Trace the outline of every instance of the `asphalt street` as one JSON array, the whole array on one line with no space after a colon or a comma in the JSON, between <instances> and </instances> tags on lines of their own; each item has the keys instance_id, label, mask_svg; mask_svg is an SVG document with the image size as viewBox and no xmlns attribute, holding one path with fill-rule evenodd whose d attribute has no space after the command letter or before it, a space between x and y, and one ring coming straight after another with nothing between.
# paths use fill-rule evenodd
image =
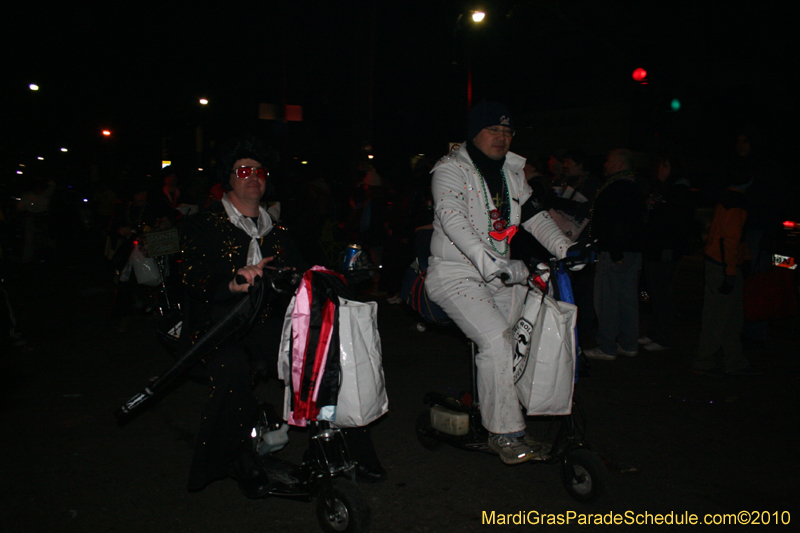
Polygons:
<instances>
[{"instance_id":1,"label":"asphalt street","mask_svg":"<svg viewBox=\"0 0 800 533\"><path fill-rule=\"evenodd\" d=\"M373 531L398 532L484 531L493 529L542 530L534 521L549 513L570 523L548 526L556 531L616 531L625 525L580 525L580 520L647 520L648 515L697 516L699 520L737 514L739 520L782 522L781 530L792 531L800 521L797 378L800 374L800 329L797 317L771 323L766 347L749 351L752 361L764 368L763 376L714 378L688 372L699 334L702 293L702 258L692 257L683 261L676 288L680 313L678 339L670 351L591 363L590 375L579 380L575 396L591 444L609 468L609 488L599 501L586 505L572 500L562 486L559 465L504 466L496 456L444 447L436 451L423 449L413 429L426 391L466 390L470 385L470 360L466 341L451 329L417 332L415 318L401 305L392 305L377 297L390 411L373 430L374 442L390 478L382 484L361 486L371 506ZM8 287L30 349L7 352L0 355L0 425L2 429L0 472L0 531L91 531L114 532L165 531L261 531L310 532L318 530L313 503L273 498L256 501L244 499L234 481L219 481L198 494L185 490L193 443L207 391L203 385L188 381L124 427L117 424L112 413L151 379L169 368L173 359L162 349L148 319L136 319L126 335L113 331L108 315L113 286L86 269L43 265L38 284L18 275ZM291 429L289 446L279 454L289 460L300 457L307 438L303 430ZM279 405L283 387L274 382L259 385L258 393ZM550 422L530 420L530 430L547 433ZM666 526L633 524L628 529L662 531ZM512 525L498 525L500 515ZM642 307L643 324L650 312ZM494 513L494 526L485 522ZM513 525L522 516L528 523Z\"/></svg>"}]
</instances>

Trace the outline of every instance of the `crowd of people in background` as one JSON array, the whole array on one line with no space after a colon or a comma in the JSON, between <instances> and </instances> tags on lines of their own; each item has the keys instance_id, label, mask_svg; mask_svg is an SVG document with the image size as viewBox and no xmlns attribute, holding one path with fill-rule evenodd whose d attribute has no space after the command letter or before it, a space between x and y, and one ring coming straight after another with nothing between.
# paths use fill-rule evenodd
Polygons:
<instances>
[{"instance_id":1,"label":"crowd of people in background","mask_svg":"<svg viewBox=\"0 0 800 533\"><path fill-rule=\"evenodd\" d=\"M728 301L739 300L744 277L770 268L771 243L790 207L791 197L780 184L780 172L749 135L741 134L733 138L729 160L718 165L717 175L699 174L680 153L648 154L617 148L606 154L588 154L578 146L547 154L528 154L524 170L527 181L564 232L574 241L598 240L599 254L597 265L571 274L579 316L578 331L583 351L588 358L607 360L649 352L664 352L672 348L677 315L672 286L683 256L704 249L708 268L725 267L721 280L729 284L706 293L701 350L694 370L745 373L756 372L736 347L719 342L720 334L763 346L766 334L765 323L738 323L735 319L716 316L730 309ZM412 261L426 267L433 217L430 186L432 166L441 154L415 157L409 164L387 167L366 158L350 171L316 165L279 167L272 171L276 187L265 194L265 208L276 223L285 225L302 238L297 243L306 261L338 270L344 249L351 244L361 245L365 262L383 267L372 272L362 291L398 304L403 276ZM179 227L186 217L208 208L224 191L206 172L170 167L149 175L126 172L100 179L79 190L57 176L23 176L3 192L1 245L6 276L50 260L58 247L72 247L77 233L86 236L81 245L90 247L74 253L84 259L103 258L104 274L115 281L130 256L133 238L143 232ZM721 255L718 243L701 241L709 230L694 211L701 206L707 210L721 202L725 209L715 215L711 238L719 239L719 217L731 217L731 187L739 196L741 228L724 227L725 239L741 237L742 244L728 244ZM112 316L119 331L126 331L125 319L142 310L136 303L136 281L119 282ZM547 259L545 250L522 231L511 246L514 259ZM644 291L653 313L646 327L640 327L638 309ZM718 368L708 360L720 346L726 354L726 367Z\"/></svg>"}]
</instances>

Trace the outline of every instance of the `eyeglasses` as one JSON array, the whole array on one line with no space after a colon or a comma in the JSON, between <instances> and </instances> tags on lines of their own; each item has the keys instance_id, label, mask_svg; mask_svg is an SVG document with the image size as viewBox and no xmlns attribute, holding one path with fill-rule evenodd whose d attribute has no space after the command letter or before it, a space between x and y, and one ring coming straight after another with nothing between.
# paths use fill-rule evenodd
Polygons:
<instances>
[{"instance_id":1,"label":"eyeglasses","mask_svg":"<svg viewBox=\"0 0 800 533\"><path fill-rule=\"evenodd\" d=\"M254 173L259 179L264 180L270 175L266 168L260 167L243 166L237 168L232 171L238 179L248 179Z\"/></svg>"},{"instance_id":2,"label":"eyeglasses","mask_svg":"<svg viewBox=\"0 0 800 533\"><path fill-rule=\"evenodd\" d=\"M484 128L488 131L493 135L496 136L502 135L506 137L512 138L515 134L514 130L506 128L502 128L498 126Z\"/></svg>"}]
</instances>

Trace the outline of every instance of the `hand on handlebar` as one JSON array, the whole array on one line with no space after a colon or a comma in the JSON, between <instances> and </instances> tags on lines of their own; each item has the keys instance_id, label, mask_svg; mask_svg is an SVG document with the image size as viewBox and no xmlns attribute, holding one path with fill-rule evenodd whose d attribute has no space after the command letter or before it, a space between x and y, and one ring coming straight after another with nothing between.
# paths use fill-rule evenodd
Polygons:
<instances>
[{"instance_id":1,"label":"hand on handlebar","mask_svg":"<svg viewBox=\"0 0 800 533\"><path fill-rule=\"evenodd\" d=\"M564 265L571 270L579 270L583 268L586 263L593 261L597 245L597 239L587 242L577 242L568 248L565 260L568 264Z\"/></svg>"},{"instance_id":2,"label":"hand on handlebar","mask_svg":"<svg viewBox=\"0 0 800 533\"><path fill-rule=\"evenodd\" d=\"M499 269L496 274L504 284L509 285L525 283L528 279L530 275L527 267L523 261L519 260L511 260L500 263L498 260Z\"/></svg>"},{"instance_id":3,"label":"hand on handlebar","mask_svg":"<svg viewBox=\"0 0 800 533\"><path fill-rule=\"evenodd\" d=\"M231 293L247 293L249 289L254 283L256 278L263 276L263 270L267 264L272 261L275 257L269 257L261 260L258 264L245 266L237 271L234 279L229 282L229 289Z\"/></svg>"}]
</instances>

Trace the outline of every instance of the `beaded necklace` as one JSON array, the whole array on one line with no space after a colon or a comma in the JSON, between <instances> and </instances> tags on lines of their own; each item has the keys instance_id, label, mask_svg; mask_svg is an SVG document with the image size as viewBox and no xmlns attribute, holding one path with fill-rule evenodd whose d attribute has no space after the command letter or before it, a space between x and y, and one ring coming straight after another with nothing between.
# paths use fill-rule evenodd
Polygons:
<instances>
[{"instance_id":1,"label":"beaded necklace","mask_svg":"<svg viewBox=\"0 0 800 533\"><path fill-rule=\"evenodd\" d=\"M498 209L491 209L490 207L487 187L484 179L476 164L475 169L479 175L483 191L486 210L488 217L488 231L491 235L492 230L499 231L505 229L507 222L501 215ZM507 183L506 176L504 170L500 169L503 181L503 188L506 193L506 208L510 219L510 203L511 205L510 192ZM504 238L506 245L504 251L498 250L494 243L494 239L490 234L490 243L493 249L499 254L504 255L509 251L509 238Z\"/></svg>"}]
</instances>

